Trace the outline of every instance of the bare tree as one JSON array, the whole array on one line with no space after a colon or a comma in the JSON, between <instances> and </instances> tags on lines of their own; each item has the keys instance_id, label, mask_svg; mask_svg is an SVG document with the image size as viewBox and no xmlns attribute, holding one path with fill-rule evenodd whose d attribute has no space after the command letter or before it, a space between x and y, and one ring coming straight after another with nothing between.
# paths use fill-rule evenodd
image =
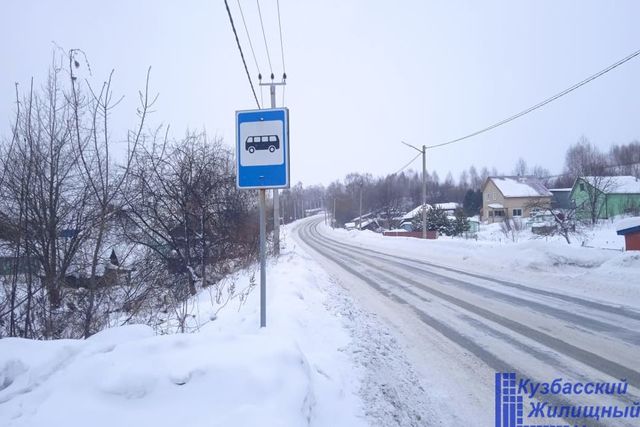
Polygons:
<instances>
[{"instance_id":1,"label":"bare tree","mask_svg":"<svg viewBox=\"0 0 640 427\"><path fill-rule=\"evenodd\" d=\"M529 168L526 162L523 158L519 158L516 164L512 173L517 176L527 176L529 173Z\"/></svg>"},{"instance_id":2,"label":"bare tree","mask_svg":"<svg viewBox=\"0 0 640 427\"><path fill-rule=\"evenodd\" d=\"M586 218L593 226L598 220L602 215L604 209L606 213L606 200L607 194L615 190L617 185L615 177L609 176L596 175L594 176L584 176L577 179L574 188L578 187L574 192L574 201L578 210L578 214Z\"/></svg>"},{"instance_id":3,"label":"bare tree","mask_svg":"<svg viewBox=\"0 0 640 427\"><path fill-rule=\"evenodd\" d=\"M44 286L48 303L44 309L44 337L58 337L62 332L62 294L66 273L73 265L76 255L88 237L90 231L88 227L91 215L89 191L84 185L78 165L78 154L73 145L71 120L72 110L60 81L61 68L55 62L51 69L48 80L41 93L31 92L23 101L24 108L17 113L16 142L3 159L6 173L2 185L9 216L15 219L15 227L20 230L20 237L25 244L20 247L28 250L27 255L36 259L41 270L41 280Z\"/></svg>"},{"instance_id":4,"label":"bare tree","mask_svg":"<svg viewBox=\"0 0 640 427\"><path fill-rule=\"evenodd\" d=\"M607 160L605 155L583 135L576 144L572 145L567 151L565 158L565 173L575 179L581 176L593 176L606 174Z\"/></svg>"},{"instance_id":5,"label":"bare tree","mask_svg":"<svg viewBox=\"0 0 640 427\"><path fill-rule=\"evenodd\" d=\"M501 231L506 238L510 239L514 242L517 242L521 233L524 229L524 226L522 222L519 218L505 218L500 224Z\"/></svg>"},{"instance_id":6,"label":"bare tree","mask_svg":"<svg viewBox=\"0 0 640 427\"><path fill-rule=\"evenodd\" d=\"M615 145L610 148L609 154L610 162L612 166L611 172L614 172L619 175L629 175L637 177L635 178L640 178L640 141L635 140L627 144Z\"/></svg>"},{"instance_id":7,"label":"bare tree","mask_svg":"<svg viewBox=\"0 0 640 427\"><path fill-rule=\"evenodd\" d=\"M568 244L571 244L571 239L573 235L577 233L576 224L578 211L575 205L567 208L556 208L552 207L547 199L537 198L527 203L527 209L551 216L554 223L553 229L549 234L559 234L565 239Z\"/></svg>"},{"instance_id":8,"label":"bare tree","mask_svg":"<svg viewBox=\"0 0 640 427\"><path fill-rule=\"evenodd\" d=\"M77 85L77 78L74 74L74 67L78 69L79 63L75 57L82 52L74 48L68 54L71 93L70 101L73 113L75 144L82 173L91 197L91 201L94 212L90 226L94 232L90 263L88 302L85 309L84 336L91 336L94 313L99 264L106 262L103 255L107 229L120 210L118 197L128 177L132 162L142 135L148 113L157 99L157 94L152 100L149 96L149 83L150 67L147 72L145 90L139 93L140 105L137 110L139 121L136 130L128 133L126 161L117 172L111 158L111 133L109 117L113 109L119 104L120 100L113 101L112 82L113 70L99 92L95 92L87 81L85 86L91 95L88 100L84 100ZM88 110L90 114L90 122L87 127L81 126L81 110Z\"/></svg>"},{"instance_id":9,"label":"bare tree","mask_svg":"<svg viewBox=\"0 0 640 427\"><path fill-rule=\"evenodd\" d=\"M188 294L194 295L198 285L206 287L206 265L217 265L225 259L241 258L244 253L255 253L255 239L243 240L243 226L250 216L249 207L255 205L253 195L236 189L230 151L221 146L220 141L209 142L205 134L189 134L182 140L170 144L166 134L160 141L157 132L150 145L142 145L135 156L125 195L125 214L123 227L126 235L133 243L147 247L157 256L164 261L171 275L184 279Z\"/></svg>"}]
</instances>

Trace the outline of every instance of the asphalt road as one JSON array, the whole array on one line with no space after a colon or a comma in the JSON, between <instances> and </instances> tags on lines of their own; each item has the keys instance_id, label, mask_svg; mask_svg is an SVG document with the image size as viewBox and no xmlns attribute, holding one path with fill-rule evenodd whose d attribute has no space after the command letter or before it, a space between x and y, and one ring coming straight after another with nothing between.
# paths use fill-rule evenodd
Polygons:
<instances>
[{"instance_id":1,"label":"asphalt road","mask_svg":"<svg viewBox=\"0 0 640 427\"><path fill-rule=\"evenodd\" d=\"M554 404L629 405L640 400L640 311L546 290L518 283L517 276L526 272L513 271L514 281L508 281L427 261L429 246L421 257L412 258L395 254L393 250L371 249L350 242L342 241L321 225L323 218L317 217L303 222L294 229L295 237L330 270L349 291L370 310L376 311L404 336L407 347L413 350L413 358L427 377L434 366L454 372L458 382L466 381L478 407L485 407L488 414L493 412L492 380L494 372L514 372L533 381L549 382L558 377L566 381L619 381L625 378L630 386L625 396L545 396ZM638 421L591 419L588 425L640 425Z\"/></svg>"}]
</instances>

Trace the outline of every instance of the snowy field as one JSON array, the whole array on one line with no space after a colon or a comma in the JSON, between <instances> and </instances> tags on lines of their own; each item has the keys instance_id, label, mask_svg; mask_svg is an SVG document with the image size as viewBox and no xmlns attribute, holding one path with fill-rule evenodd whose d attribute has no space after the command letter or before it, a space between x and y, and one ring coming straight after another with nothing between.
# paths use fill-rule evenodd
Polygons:
<instances>
[{"instance_id":1,"label":"snowy field","mask_svg":"<svg viewBox=\"0 0 640 427\"><path fill-rule=\"evenodd\" d=\"M214 313L219 307L211 302L211 295L205 290L198 295L193 322L199 331L194 333L156 336L149 327L138 325L108 329L86 340L64 340L43 342L11 338L0 340L0 427L66 426L242 426L292 426L313 425L349 426L368 425L367 419L387 416L367 410L360 397L367 376L359 355L369 345L390 345L383 342L390 337L364 337L362 328L349 319L355 312L351 302L317 265L309 261L300 248L284 251L279 260L269 265L268 288L268 329L259 329L258 289L254 288L245 303L233 299L215 318ZM235 277L238 289L248 287L252 272L246 271Z\"/></svg>"}]
</instances>

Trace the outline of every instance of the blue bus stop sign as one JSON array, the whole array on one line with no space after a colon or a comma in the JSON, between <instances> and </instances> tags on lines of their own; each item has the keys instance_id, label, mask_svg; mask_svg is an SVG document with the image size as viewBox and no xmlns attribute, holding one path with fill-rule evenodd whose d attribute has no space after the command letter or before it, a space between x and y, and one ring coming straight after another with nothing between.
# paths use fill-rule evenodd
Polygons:
<instances>
[{"instance_id":1,"label":"blue bus stop sign","mask_svg":"<svg viewBox=\"0 0 640 427\"><path fill-rule=\"evenodd\" d=\"M288 109L283 108L279 109L272 109L241 111L236 112L236 144L237 188L245 189L289 188L289 132Z\"/></svg>"}]
</instances>

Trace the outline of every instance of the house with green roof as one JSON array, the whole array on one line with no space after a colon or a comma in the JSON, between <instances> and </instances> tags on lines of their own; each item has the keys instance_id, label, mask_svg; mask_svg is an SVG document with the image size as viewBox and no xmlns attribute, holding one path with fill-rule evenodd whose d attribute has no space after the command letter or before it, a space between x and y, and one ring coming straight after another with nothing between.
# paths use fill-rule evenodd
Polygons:
<instances>
[{"instance_id":1,"label":"house with green roof","mask_svg":"<svg viewBox=\"0 0 640 427\"><path fill-rule=\"evenodd\" d=\"M632 176L586 176L577 178L572 188L570 198L576 209L577 217L583 220L587 219L593 222L599 219L607 219L618 215L636 213L640 208L640 180Z\"/></svg>"}]
</instances>

